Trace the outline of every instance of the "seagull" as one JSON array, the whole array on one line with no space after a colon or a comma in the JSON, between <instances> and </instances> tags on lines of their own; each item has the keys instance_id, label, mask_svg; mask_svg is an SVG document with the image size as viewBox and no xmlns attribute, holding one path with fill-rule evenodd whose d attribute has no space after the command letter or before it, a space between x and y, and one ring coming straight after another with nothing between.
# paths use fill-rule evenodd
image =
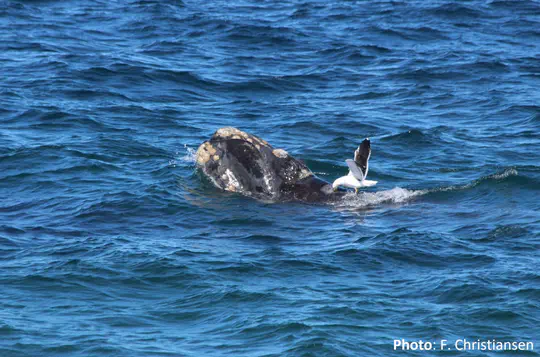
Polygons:
<instances>
[{"instance_id":1,"label":"seagull","mask_svg":"<svg viewBox=\"0 0 540 357\"><path fill-rule=\"evenodd\" d=\"M340 186L354 189L356 194L358 193L358 189L364 187L368 187L376 185L378 181L367 180L365 179L368 173L369 167L369 159L371 155L370 141L367 137L357 149L354 156L354 160L348 159L345 161L349 169L348 175L340 177L333 182L332 186L334 191L337 191Z\"/></svg>"}]
</instances>

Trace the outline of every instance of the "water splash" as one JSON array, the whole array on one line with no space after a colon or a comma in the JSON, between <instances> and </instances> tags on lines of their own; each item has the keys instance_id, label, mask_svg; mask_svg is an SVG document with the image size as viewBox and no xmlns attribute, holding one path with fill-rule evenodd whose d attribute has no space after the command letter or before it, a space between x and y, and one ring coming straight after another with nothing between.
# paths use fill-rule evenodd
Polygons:
<instances>
[{"instance_id":1,"label":"water splash","mask_svg":"<svg viewBox=\"0 0 540 357\"><path fill-rule=\"evenodd\" d=\"M176 168L176 166L180 163L194 164L196 161L196 150L184 144L184 150L186 150L182 153L181 151L176 151L173 158L169 160L168 165L169 167Z\"/></svg>"},{"instance_id":2,"label":"water splash","mask_svg":"<svg viewBox=\"0 0 540 357\"><path fill-rule=\"evenodd\" d=\"M364 192L360 194L351 193L344 196L343 200L333 205L335 205L344 208L357 208L373 206L385 203L403 203L409 201L414 198L425 194L429 192L429 190L411 190L398 187L393 188L393 189L375 192Z\"/></svg>"},{"instance_id":3,"label":"water splash","mask_svg":"<svg viewBox=\"0 0 540 357\"><path fill-rule=\"evenodd\" d=\"M189 147L185 144L184 143L184 147L186 151L185 155L180 159L183 161L189 163L195 163L196 161L196 150L190 147Z\"/></svg>"},{"instance_id":4,"label":"water splash","mask_svg":"<svg viewBox=\"0 0 540 357\"><path fill-rule=\"evenodd\" d=\"M181 155L182 153L178 150L175 154L175 159L170 161L174 161L174 164L178 163L178 161L191 164L196 162L196 149L190 147L186 144L183 145L184 150L182 157Z\"/></svg>"}]
</instances>

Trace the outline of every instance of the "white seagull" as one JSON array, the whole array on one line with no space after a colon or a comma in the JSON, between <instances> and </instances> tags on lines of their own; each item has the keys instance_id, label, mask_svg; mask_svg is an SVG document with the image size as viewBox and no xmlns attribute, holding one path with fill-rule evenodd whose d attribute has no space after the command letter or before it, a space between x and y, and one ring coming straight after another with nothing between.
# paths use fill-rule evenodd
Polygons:
<instances>
[{"instance_id":1,"label":"white seagull","mask_svg":"<svg viewBox=\"0 0 540 357\"><path fill-rule=\"evenodd\" d=\"M361 144L355 152L354 159L347 159L346 163L349 169L348 175L340 177L333 182L333 188L336 192L339 186L353 188L357 194L358 193L358 189L364 187L368 187L376 185L378 181L367 180L365 179L368 173L369 167L369 159L371 155L371 151L369 138L366 138Z\"/></svg>"}]
</instances>

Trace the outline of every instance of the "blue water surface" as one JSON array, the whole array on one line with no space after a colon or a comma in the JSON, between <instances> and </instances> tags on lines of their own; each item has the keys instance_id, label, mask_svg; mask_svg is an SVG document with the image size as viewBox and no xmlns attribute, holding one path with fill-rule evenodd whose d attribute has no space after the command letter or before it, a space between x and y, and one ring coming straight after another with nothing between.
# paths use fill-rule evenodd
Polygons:
<instances>
[{"instance_id":1,"label":"blue water surface","mask_svg":"<svg viewBox=\"0 0 540 357\"><path fill-rule=\"evenodd\" d=\"M540 3L536 1L336 1L56 0L0 1L0 356L456 356L540 356ZM197 172L193 156L197 146L222 126L234 126L258 136L300 158L321 178L331 181L348 172L344 162L366 136L373 141L369 177L379 185L331 204L271 203L219 191ZM526 352L393 351L393 340L402 338L411 341L469 340L534 341L536 349Z\"/></svg>"}]
</instances>

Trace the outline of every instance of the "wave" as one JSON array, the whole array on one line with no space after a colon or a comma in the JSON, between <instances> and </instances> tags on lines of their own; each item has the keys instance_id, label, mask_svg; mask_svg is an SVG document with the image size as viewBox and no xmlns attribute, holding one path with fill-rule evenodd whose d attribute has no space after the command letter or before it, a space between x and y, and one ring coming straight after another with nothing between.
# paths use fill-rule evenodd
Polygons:
<instances>
[{"instance_id":1,"label":"wave","mask_svg":"<svg viewBox=\"0 0 540 357\"><path fill-rule=\"evenodd\" d=\"M498 8L502 8L515 11L518 10L527 11L531 11L531 13L537 14L538 6L535 2L506 0L495 0L488 3L488 6L496 9ZM521 18L521 20L525 18Z\"/></svg>"},{"instance_id":2,"label":"wave","mask_svg":"<svg viewBox=\"0 0 540 357\"><path fill-rule=\"evenodd\" d=\"M391 146L397 145L401 145L409 147L428 147L443 146L450 143L448 133L453 131L452 127L444 126L438 126L432 128L419 130L421 129L412 128L406 131L381 137L379 141L387 143Z\"/></svg>"},{"instance_id":3,"label":"wave","mask_svg":"<svg viewBox=\"0 0 540 357\"><path fill-rule=\"evenodd\" d=\"M484 176L480 178L469 183L464 184L460 185L453 185L429 190L427 191L434 192L442 192L449 191L464 190L472 188L477 186L484 182L491 181L498 181L506 179L512 176L518 176L518 171L514 168L507 168L502 172Z\"/></svg>"},{"instance_id":4,"label":"wave","mask_svg":"<svg viewBox=\"0 0 540 357\"><path fill-rule=\"evenodd\" d=\"M350 193L345 195L342 200L331 204L338 208L352 209L365 208L380 205L385 203L396 204L404 203L425 195L451 191L467 190L475 187L483 183L491 181L502 181L514 176L518 176L518 171L514 168L507 168L502 172L484 176L478 179L468 183L460 185L454 185L439 187L428 189L409 189L398 187L388 190L373 192L363 192L360 194Z\"/></svg>"},{"instance_id":5,"label":"wave","mask_svg":"<svg viewBox=\"0 0 540 357\"><path fill-rule=\"evenodd\" d=\"M357 65L360 63L370 63L368 62L374 60L377 58L376 54L368 53L363 47L359 46L353 46L342 44L334 45L328 48L320 49L322 50L317 51L317 54L325 58L325 62L329 62L335 64L342 64L351 63Z\"/></svg>"},{"instance_id":6,"label":"wave","mask_svg":"<svg viewBox=\"0 0 540 357\"><path fill-rule=\"evenodd\" d=\"M462 71L468 73L473 73L477 74L483 72L490 74L495 73L506 73L510 72L509 66L499 60L480 60L472 62L461 64L454 67L458 69L456 70Z\"/></svg>"},{"instance_id":7,"label":"wave","mask_svg":"<svg viewBox=\"0 0 540 357\"><path fill-rule=\"evenodd\" d=\"M298 29L287 27L276 27L265 25L243 24L241 25L237 25L226 32L226 40L227 39L233 42L237 42L261 45L264 44L268 45L291 46L297 44L296 37L303 37L307 36Z\"/></svg>"},{"instance_id":8,"label":"wave","mask_svg":"<svg viewBox=\"0 0 540 357\"><path fill-rule=\"evenodd\" d=\"M526 245L527 244L535 245L531 242L527 242L524 245L519 239L520 237L524 237L531 234L531 230L519 225L511 224L513 225L500 225L493 229L483 234L478 238L474 239L475 242L482 243L502 242L505 244L511 244L514 248L518 245L522 245L527 248L532 248Z\"/></svg>"},{"instance_id":9,"label":"wave","mask_svg":"<svg viewBox=\"0 0 540 357\"><path fill-rule=\"evenodd\" d=\"M174 7L184 7L185 5L183 1L179 0L164 0L166 1L160 0L135 0L128 5L133 6L142 6L140 7L154 6L171 5Z\"/></svg>"},{"instance_id":10,"label":"wave","mask_svg":"<svg viewBox=\"0 0 540 357\"><path fill-rule=\"evenodd\" d=\"M468 7L458 3L447 3L428 10L428 12L436 16L457 19L463 19L480 18L486 14L477 7L475 8Z\"/></svg>"}]
</instances>

